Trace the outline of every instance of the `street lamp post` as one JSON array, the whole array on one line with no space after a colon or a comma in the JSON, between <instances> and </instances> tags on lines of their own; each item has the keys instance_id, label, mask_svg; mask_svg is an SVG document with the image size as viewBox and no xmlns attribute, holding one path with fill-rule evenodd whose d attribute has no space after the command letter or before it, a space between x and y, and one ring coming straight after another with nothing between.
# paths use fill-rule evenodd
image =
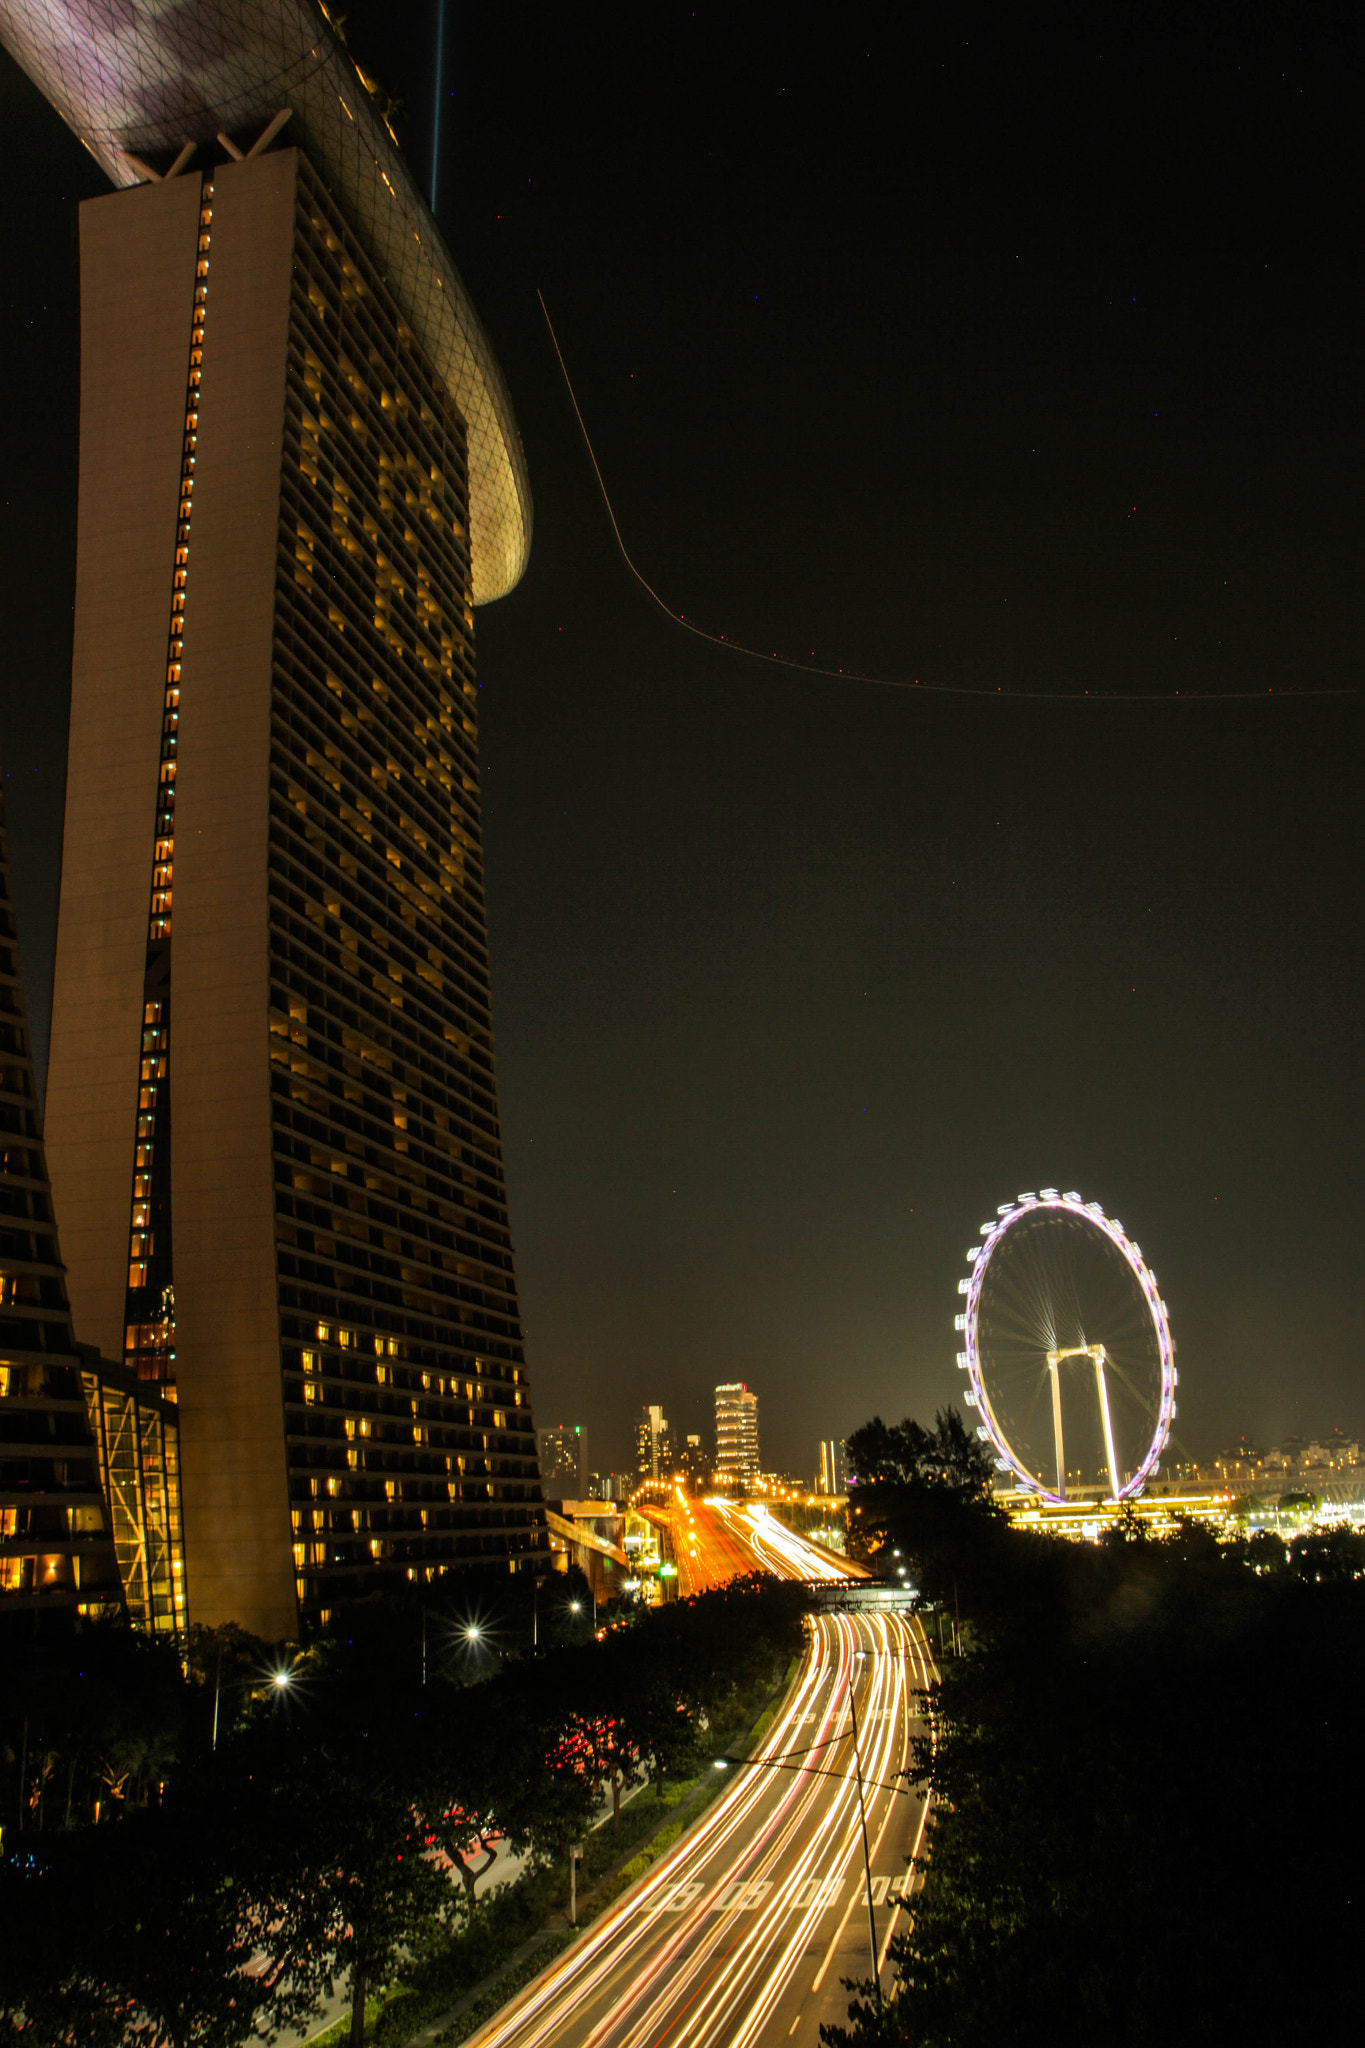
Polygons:
<instances>
[{"instance_id":1,"label":"street lamp post","mask_svg":"<svg viewBox=\"0 0 1365 2048\"><path fill-rule=\"evenodd\" d=\"M852 1715L854 1759L861 1838L863 1848L873 1979L878 2007L882 2008L883 2000L877 1957L877 1942L861 1759L854 1687L850 1685L850 1706ZM725 1771L732 1763L773 1768L800 1769L816 1775L830 1775L846 1779L846 1772L830 1770L790 1759L810 1755L812 1750L791 1752L788 1757L715 1758L715 1768ZM873 1781L891 1791L903 1791L905 1786ZM860 1651L854 1655L864 1659L873 1653ZM821 1743L812 1746L817 1749L828 1745Z\"/></svg>"},{"instance_id":2,"label":"street lamp post","mask_svg":"<svg viewBox=\"0 0 1365 2048\"><path fill-rule=\"evenodd\" d=\"M211 1750L216 1753L220 1714L222 1655L220 1649L215 1662L214 1700L211 1736ZM278 1699L288 1692L293 1683L295 1674L293 1667L279 1667L268 1674L268 1682ZM250 1691L267 1682L265 1674L259 1674L244 1680L239 1677L233 1689L240 1691L244 1688Z\"/></svg>"}]
</instances>

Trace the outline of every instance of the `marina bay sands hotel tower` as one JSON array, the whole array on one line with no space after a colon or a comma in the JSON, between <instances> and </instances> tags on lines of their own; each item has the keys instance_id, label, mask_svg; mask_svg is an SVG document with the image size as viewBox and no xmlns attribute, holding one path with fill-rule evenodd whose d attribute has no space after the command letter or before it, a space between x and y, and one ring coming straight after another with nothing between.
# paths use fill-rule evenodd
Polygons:
<instances>
[{"instance_id":1,"label":"marina bay sands hotel tower","mask_svg":"<svg viewBox=\"0 0 1365 2048\"><path fill-rule=\"evenodd\" d=\"M503 379L443 240L358 69L312 0L0 0L0 38L119 188L81 206L80 482L70 745L46 1122L52 1193L77 1337L173 1392L178 1405L188 1619L282 1637L354 1594L476 1564L538 1570L548 1559L507 1211L494 1064L482 875L474 611L514 587L529 556L531 504L522 449Z\"/></svg>"}]
</instances>

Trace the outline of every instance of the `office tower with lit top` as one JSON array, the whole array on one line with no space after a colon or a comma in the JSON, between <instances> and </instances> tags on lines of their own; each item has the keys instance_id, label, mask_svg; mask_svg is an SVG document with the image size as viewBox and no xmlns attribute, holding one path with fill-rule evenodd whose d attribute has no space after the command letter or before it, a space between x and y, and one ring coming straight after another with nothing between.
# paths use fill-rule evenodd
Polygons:
<instances>
[{"instance_id":1,"label":"office tower with lit top","mask_svg":"<svg viewBox=\"0 0 1365 2048\"><path fill-rule=\"evenodd\" d=\"M717 1450L716 1474L719 1485L743 1487L753 1481L759 1469L758 1422L758 1397L745 1383L725 1383L715 1388L715 1407Z\"/></svg>"},{"instance_id":2,"label":"office tower with lit top","mask_svg":"<svg viewBox=\"0 0 1365 2048\"><path fill-rule=\"evenodd\" d=\"M282 1636L349 1595L473 1564L539 1568L547 1551L504 1182L492 1039L479 802L474 608L515 585L530 550L530 501L520 443L502 377L435 224L350 59L310 0L240 0L152 14L71 2L56 43L43 5L0 0L0 36L123 189L81 208L81 461L70 753L48 1095L49 1152L78 1334L178 1401L188 1618Z\"/></svg>"}]
</instances>

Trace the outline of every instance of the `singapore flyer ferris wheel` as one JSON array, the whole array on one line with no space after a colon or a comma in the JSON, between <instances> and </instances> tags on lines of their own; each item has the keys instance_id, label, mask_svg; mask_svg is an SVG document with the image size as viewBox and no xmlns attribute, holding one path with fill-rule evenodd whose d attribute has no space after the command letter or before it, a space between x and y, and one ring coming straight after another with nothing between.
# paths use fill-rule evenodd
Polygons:
<instances>
[{"instance_id":1,"label":"singapore flyer ferris wheel","mask_svg":"<svg viewBox=\"0 0 1365 2048\"><path fill-rule=\"evenodd\" d=\"M997 1471L1056 1504L1096 1486L1116 1501L1136 1497L1157 1469L1176 1411L1177 1376L1168 1313L1156 1279L1122 1225L1076 1193L1045 1189L1005 1204L981 1230L982 1243L967 1254L970 1272L958 1285L967 1302L955 1323L964 1343L956 1362L969 1378L965 1402L979 1412L978 1436L995 1447Z\"/></svg>"}]
</instances>

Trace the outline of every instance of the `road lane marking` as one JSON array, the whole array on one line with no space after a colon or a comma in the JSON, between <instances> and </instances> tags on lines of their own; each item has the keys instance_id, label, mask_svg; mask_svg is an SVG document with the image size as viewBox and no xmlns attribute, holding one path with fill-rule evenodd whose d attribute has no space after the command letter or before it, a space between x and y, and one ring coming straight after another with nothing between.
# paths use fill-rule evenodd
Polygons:
<instances>
[{"instance_id":1,"label":"road lane marking","mask_svg":"<svg viewBox=\"0 0 1365 2048\"><path fill-rule=\"evenodd\" d=\"M783 1904L798 1910L806 1910L819 1903L820 1910L825 1910L836 1902L844 1881L842 1877L836 1876L813 1877L794 1887L789 1896L784 1899Z\"/></svg>"}]
</instances>

